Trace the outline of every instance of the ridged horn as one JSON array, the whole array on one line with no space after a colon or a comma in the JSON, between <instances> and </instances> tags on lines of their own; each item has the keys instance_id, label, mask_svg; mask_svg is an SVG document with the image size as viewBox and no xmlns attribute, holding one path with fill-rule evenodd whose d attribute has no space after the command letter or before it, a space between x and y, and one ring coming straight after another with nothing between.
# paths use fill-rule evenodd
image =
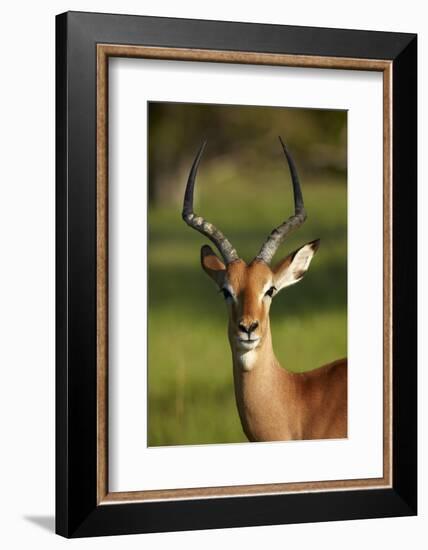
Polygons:
<instances>
[{"instance_id":1,"label":"ridged horn","mask_svg":"<svg viewBox=\"0 0 428 550\"><path fill-rule=\"evenodd\" d=\"M220 252L227 265L239 258L238 254L224 234L212 224L207 221L202 217L194 213L193 209L194 189L198 168L206 145L206 141L204 141L197 154L194 160L188 179L185 192L182 215L183 220L191 227L197 230L211 240L216 246Z\"/></svg>"},{"instance_id":2,"label":"ridged horn","mask_svg":"<svg viewBox=\"0 0 428 550\"><path fill-rule=\"evenodd\" d=\"M298 228L303 224L307 217L304 205L302 193L296 168L294 161L288 149L280 137L279 137L289 168L291 176L294 198L295 213L272 231L256 257L257 260L261 260L269 264L280 245L291 232Z\"/></svg>"}]
</instances>

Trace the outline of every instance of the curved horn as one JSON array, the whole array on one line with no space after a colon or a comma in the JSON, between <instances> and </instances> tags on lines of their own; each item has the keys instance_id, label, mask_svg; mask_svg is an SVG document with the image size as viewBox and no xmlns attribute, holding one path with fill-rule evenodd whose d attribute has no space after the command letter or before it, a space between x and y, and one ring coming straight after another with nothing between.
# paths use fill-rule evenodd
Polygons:
<instances>
[{"instance_id":1,"label":"curved horn","mask_svg":"<svg viewBox=\"0 0 428 550\"><path fill-rule=\"evenodd\" d=\"M256 259L261 260L268 264L270 263L279 246L283 242L287 235L302 225L306 219L307 215L304 206L302 194L296 168L292 157L286 146L280 137L279 137L283 150L287 160L292 180L295 209L295 213L279 226L272 231L267 240L263 245Z\"/></svg>"},{"instance_id":2,"label":"curved horn","mask_svg":"<svg viewBox=\"0 0 428 550\"><path fill-rule=\"evenodd\" d=\"M217 247L226 263L227 264L239 259L238 254L229 241L220 230L203 218L194 213L193 208L193 199L196 176L200 161L206 145L206 141L204 141L195 158L189 176L185 192L182 215L183 220L191 227L195 229L210 239Z\"/></svg>"}]
</instances>

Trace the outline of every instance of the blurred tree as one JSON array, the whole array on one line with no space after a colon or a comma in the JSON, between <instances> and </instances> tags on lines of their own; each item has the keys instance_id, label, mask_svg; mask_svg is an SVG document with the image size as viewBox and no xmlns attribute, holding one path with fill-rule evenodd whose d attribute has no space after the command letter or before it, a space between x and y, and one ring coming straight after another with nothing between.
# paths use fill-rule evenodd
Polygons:
<instances>
[{"instance_id":1,"label":"blurred tree","mask_svg":"<svg viewBox=\"0 0 428 550\"><path fill-rule=\"evenodd\" d=\"M269 173L273 160L278 153L277 136L281 135L291 148L302 173L315 173L320 169L340 175L346 174L346 111L270 107L171 103L151 102L149 106L149 196L150 204L165 204L180 201L185 177L194 155L201 142L206 138L209 143L209 159L226 164L235 163L243 177Z\"/></svg>"}]
</instances>

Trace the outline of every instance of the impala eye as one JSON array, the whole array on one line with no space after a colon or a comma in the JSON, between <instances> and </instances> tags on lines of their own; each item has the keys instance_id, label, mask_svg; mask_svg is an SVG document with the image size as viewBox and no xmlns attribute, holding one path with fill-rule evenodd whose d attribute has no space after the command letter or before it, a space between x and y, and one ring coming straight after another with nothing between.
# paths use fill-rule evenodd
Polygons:
<instances>
[{"instance_id":1,"label":"impala eye","mask_svg":"<svg viewBox=\"0 0 428 550\"><path fill-rule=\"evenodd\" d=\"M271 287L266 291L265 296L267 296L272 297L274 293L277 289L273 286Z\"/></svg>"},{"instance_id":2,"label":"impala eye","mask_svg":"<svg viewBox=\"0 0 428 550\"><path fill-rule=\"evenodd\" d=\"M225 288L223 288L219 291L222 292L225 299L232 298L232 294Z\"/></svg>"}]
</instances>

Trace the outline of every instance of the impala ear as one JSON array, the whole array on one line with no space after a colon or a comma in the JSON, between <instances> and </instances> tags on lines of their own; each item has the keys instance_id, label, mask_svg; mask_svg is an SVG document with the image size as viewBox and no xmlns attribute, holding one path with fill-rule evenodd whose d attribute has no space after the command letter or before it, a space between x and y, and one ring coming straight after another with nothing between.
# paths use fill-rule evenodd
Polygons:
<instances>
[{"instance_id":1,"label":"impala ear","mask_svg":"<svg viewBox=\"0 0 428 550\"><path fill-rule=\"evenodd\" d=\"M223 285L226 272L226 268L224 264L213 251L210 246L204 245L201 249L201 264L203 269L216 283L220 287Z\"/></svg>"},{"instance_id":2,"label":"impala ear","mask_svg":"<svg viewBox=\"0 0 428 550\"><path fill-rule=\"evenodd\" d=\"M284 288L300 281L308 269L312 259L319 247L320 240L318 239L308 243L299 249L291 253L284 259L273 269L274 277L274 284L278 291Z\"/></svg>"}]
</instances>

